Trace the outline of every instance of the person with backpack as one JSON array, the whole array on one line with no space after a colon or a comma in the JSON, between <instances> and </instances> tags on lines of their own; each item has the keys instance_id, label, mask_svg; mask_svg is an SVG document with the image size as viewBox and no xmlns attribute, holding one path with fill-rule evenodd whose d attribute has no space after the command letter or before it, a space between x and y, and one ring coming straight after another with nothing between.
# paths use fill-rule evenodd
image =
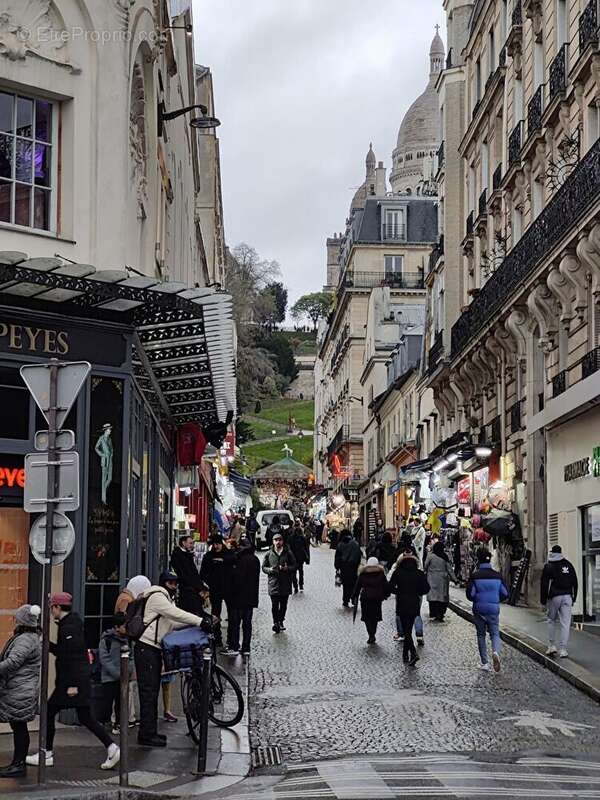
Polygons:
<instances>
[{"instance_id":1,"label":"person with backpack","mask_svg":"<svg viewBox=\"0 0 600 800\"><path fill-rule=\"evenodd\" d=\"M336 550L334 562L334 567L339 573L343 591L343 606L348 607L358 575L358 569L361 563L362 557L360 546L357 540L352 538L350 531L346 529L342 531L341 540Z\"/></svg>"},{"instance_id":2,"label":"person with backpack","mask_svg":"<svg viewBox=\"0 0 600 800\"><path fill-rule=\"evenodd\" d=\"M125 614L130 603L150 588L151 584L150 580L144 575L138 575L131 578L126 585L121 591L116 600L114 611L115 614ZM131 727L139 722L138 693L137 679L134 672L133 678L130 680L129 691L129 719ZM130 663L134 664L133 653L133 646L132 644Z\"/></svg>"},{"instance_id":3,"label":"person with backpack","mask_svg":"<svg viewBox=\"0 0 600 800\"><path fill-rule=\"evenodd\" d=\"M91 710L91 671L85 641L83 621L80 616L72 611L72 596L64 591L52 595L49 599L51 615L58 627L57 643L50 642L50 653L56 657L56 683L54 691L48 701L47 711L46 766L53 766L54 760L53 747L55 735L55 718L62 709L75 709L79 723L85 727L100 740L107 750L106 758L100 766L103 770L111 769L120 762L120 749L105 729L93 716ZM39 752L26 758L27 765L37 766L39 761Z\"/></svg>"},{"instance_id":4,"label":"person with backpack","mask_svg":"<svg viewBox=\"0 0 600 800\"><path fill-rule=\"evenodd\" d=\"M151 587L128 606L125 628L128 636L136 642L134 652L135 665L137 674L140 708L140 726L138 736L138 744L149 747L166 747L167 737L158 733L158 700L161 684L162 662L162 638L173 630L190 626L199 626L203 624L204 618L179 609L175 603L178 579L174 573L162 573L161 578L161 585Z\"/></svg>"},{"instance_id":5,"label":"person with backpack","mask_svg":"<svg viewBox=\"0 0 600 800\"><path fill-rule=\"evenodd\" d=\"M551 550L548 561L544 566L541 578L541 605L546 607L547 611L548 635L548 648L545 655L552 656L557 654L561 658L568 657L567 645L569 638L573 605L577 599L578 587L578 580L574 566L562 555L562 549L560 545L554 545ZM558 621L560 629L558 652L555 643L555 629Z\"/></svg>"},{"instance_id":6,"label":"person with backpack","mask_svg":"<svg viewBox=\"0 0 600 800\"><path fill-rule=\"evenodd\" d=\"M98 651L98 655L100 666L100 677L102 692L101 710L98 716L99 721L107 727L110 723L114 709L115 725L113 731L115 735L119 733L120 721L120 681L121 659L121 645L129 645L125 630L126 614L118 613L113 616L113 626L105 631L101 636ZM133 664L130 659L129 668L129 677L133 675Z\"/></svg>"},{"instance_id":7,"label":"person with backpack","mask_svg":"<svg viewBox=\"0 0 600 800\"><path fill-rule=\"evenodd\" d=\"M500 655L501 643L499 629L499 623L500 603L508 598L508 592L499 573L494 570L491 565L491 553L485 548L481 548L477 554L479 568L473 573L467 587L466 593L467 597L473 604L474 623L476 627L478 646L481 662L480 669L490 672L485 633L489 633L492 644L492 660L494 672L499 672L501 668Z\"/></svg>"}]
</instances>

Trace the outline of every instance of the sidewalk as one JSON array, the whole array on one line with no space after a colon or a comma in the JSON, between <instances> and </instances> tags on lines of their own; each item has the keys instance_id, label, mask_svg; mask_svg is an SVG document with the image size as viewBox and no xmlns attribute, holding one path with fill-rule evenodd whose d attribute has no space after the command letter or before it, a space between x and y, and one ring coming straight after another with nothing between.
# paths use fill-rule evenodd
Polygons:
<instances>
[{"instance_id":1,"label":"sidewalk","mask_svg":"<svg viewBox=\"0 0 600 800\"><path fill-rule=\"evenodd\" d=\"M106 755L104 749L86 730L76 726L62 726L57 730L55 746L55 766L47 769L47 789L36 790L36 767L29 768L27 778L18 780L1 780L0 785L0 800L55 800L68 800L82 797L97 800L142 800L159 797L200 796L238 783L249 773L251 764L248 728L248 664L239 657L224 660L223 666L238 679L245 698L245 714L241 722L233 729L222 729L210 724L207 763L208 776L200 778L193 776L197 763L197 748L188 735L186 721L182 712L178 682L173 684L173 708L180 720L176 724L160 722L160 730L168 736L168 746L163 749L147 749L137 745L137 727L129 730L129 789L119 792L119 768L109 772L100 771L99 765ZM8 763L12 750L12 735L0 735L0 763ZM37 751L37 735L33 732L30 752ZM162 702L159 698L159 710L162 711Z\"/></svg>"},{"instance_id":2,"label":"sidewalk","mask_svg":"<svg viewBox=\"0 0 600 800\"><path fill-rule=\"evenodd\" d=\"M501 637L505 641L545 666L584 692L596 701L600 702L600 637L584 632L572 629L568 648L571 658L546 657L545 653L547 646L546 616L543 610L502 604L500 616ZM450 607L453 611L469 621L473 622L472 605L466 598L464 589L450 587Z\"/></svg>"}]
</instances>

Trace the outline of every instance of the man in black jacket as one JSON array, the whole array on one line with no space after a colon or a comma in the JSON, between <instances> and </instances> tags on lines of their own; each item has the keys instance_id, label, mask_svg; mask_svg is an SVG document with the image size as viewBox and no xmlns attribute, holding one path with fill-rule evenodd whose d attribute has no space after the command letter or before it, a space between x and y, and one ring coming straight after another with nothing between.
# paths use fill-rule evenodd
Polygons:
<instances>
[{"instance_id":1,"label":"man in black jacket","mask_svg":"<svg viewBox=\"0 0 600 800\"><path fill-rule=\"evenodd\" d=\"M249 538L242 537L232 571L231 600L230 604L231 614L228 630L228 635L230 646L229 654L233 655L240 651L240 625L242 629L242 639L241 652L243 656L249 656L252 633L252 624L253 610L259 606L260 561L255 554L254 546Z\"/></svg>"},{"instance_id":2,"label":"man in black jacket","mask_svg":"<svg viewBox=\"0 0 600 800\"><path fill-rule=\"evenodd\" d=\"M179 606L184 610L200 616L203 610L200 592L203 582L194 562L194 540L189 534L179 538L179 546L174 549L171 558L171 568L178 577L179 593Z\"/></svg>"},{"instance_id":3,"label":"man in black jacket","mask_svg":"<svg viewBox=\"0 0 600 800\"><path fill-rule=\"evenodd\" d=\"M120 750L104 728L91 714L91 673L85 642L83 621L78 614L72 612L72 596L64 591L50 596L50 608L52 617L58 625L57 643L50 643L50 651L56 658L56 680L55 689L48 701L47 714L46 766L54 766L53 747L55 732L55 718L61 709L73 708L76 710L79 723L85 727L101 741L107 749L107 756L100 769L110 769L120 762ZM37 765L39 761L39 752L26 758L28 765Z\"/></svg>"},{"instance_id":4,"label":"man in black jacket","mask_svg":"<svg viewBox=\"0 0 600 800\"><path fill-rule=\"evenodd\" d=\"M259 530L259 526L258 522L256 518L256 511L252 508L250 511L249 517L247 518L245 527L246 529L246 535L254 547L256 547L256 537Z\"/></svg>"},{"instance_id":5,"label":"man in black jacket","mask_svg":"<svg viewBox=\"0 0 600 800\"><path fill-rule=\"evenodd\" d=\"M541 580L541 604L547 607L548 637L549 644L545 655L553 656L558 653L559 657L568 657L567 647L570 631L572 612L572 605L576 601L578 589L578 581L574 566L563 556L560 545L554 545L549 555L549 559L543 570ZM555 645L555 625L557 621L560 626L559 646L558 651Z\"/></svg>"},{"instance_id":6,"label":"man in black jacket","mask_svg":"<svg viewBox=\"0 0 600 800\"><path fill-rule=\"evenodd\" d=\"M306 539L304 532L299 519L296 519L294 527L291 531L287 543L296 560L297 566L292 576L294 594L304 590L304 564L310 564L310 546Z\"/></svg>"},{"instance_id":7,"label":"man in black jacket","mask_svg":"<svg viewBox=\"0 0 600 800\"><path fill-rule=\"evenodd\" d=\"M341 540L337 548L334 563L334 568L340 573L340 577L343 589L343 606L347 608L351 598L357 578L358 572L362 557L360 546L357 540L352 538L349 530L342 531Z\"/></svg>"},{"instance_id":8,"label":"man in black jacket","mask_svg":"<svg viewBox=\"0 0 600 800\"><path fill-rule=\"evenodd\" d=\"M221 534L212 534L210 541L211 547L205 554L202 560L200 572L201 581L207 584L209 588L211 608L212 615L220 620L224 599L229 596L234 555L224 544ZM222 646L222 634L220 622L216 622L214 629L214 633L217 645Z\"/></svg>"}]
</instances>

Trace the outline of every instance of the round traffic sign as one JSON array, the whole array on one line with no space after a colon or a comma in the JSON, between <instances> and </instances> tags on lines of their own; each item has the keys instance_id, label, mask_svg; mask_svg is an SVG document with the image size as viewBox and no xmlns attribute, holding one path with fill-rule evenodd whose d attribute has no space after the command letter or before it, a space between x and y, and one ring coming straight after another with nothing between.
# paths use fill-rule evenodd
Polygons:
<instances>
[{"instance_id":1,"label":"round traffic sign","mask_svg":"<svg viewBox=\"0 0 600 800\"><path fill-rule=\"evenodd\" d=\"M63 514L54 512L54 528L52 566L63 563L73 550L75 539L75 531L71 520ZM43 514L36 519L30 530L29 542L33 557L41 564L48 564L48 560L45 556L46 542L47 515Z\"/></svg>"}]
</instances>

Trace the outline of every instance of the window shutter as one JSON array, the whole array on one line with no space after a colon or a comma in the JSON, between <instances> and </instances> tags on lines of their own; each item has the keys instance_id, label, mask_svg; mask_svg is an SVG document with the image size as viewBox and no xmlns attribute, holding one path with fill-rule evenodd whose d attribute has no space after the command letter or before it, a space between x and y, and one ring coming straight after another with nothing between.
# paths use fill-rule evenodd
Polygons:
<instances>
[{"instance_id":1,"label":"window shutter","mask_svg":"<svg viewBox=\"0 0 600 800\"><path fill-rule=\"evenodd\" d=\"M559 517L558 513L554 513L549 515L548 522L548 545L549 549L553 546L559 543Z\"/></svg>"}]
</instances>

